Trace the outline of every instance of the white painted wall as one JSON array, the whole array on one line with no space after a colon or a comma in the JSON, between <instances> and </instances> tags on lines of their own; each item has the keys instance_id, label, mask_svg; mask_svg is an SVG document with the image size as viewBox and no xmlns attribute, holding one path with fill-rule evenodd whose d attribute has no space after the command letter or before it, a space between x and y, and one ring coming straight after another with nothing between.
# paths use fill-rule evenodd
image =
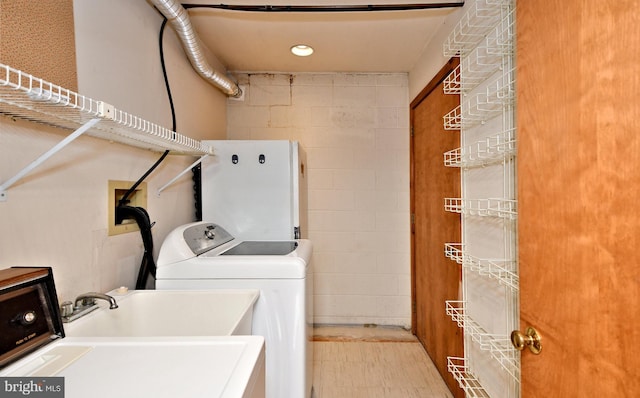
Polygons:
<instances>
[{"instance_id":1,"label":"white painted wall","mask_svg":"<svg viewBox=\"0 0 640 398\"><path fill-rule=\"evenodd\" d=\"M409 116L407 74L339 74L257 74L241 76L241 84L246 84L244 102L228 99L228 139L283 139L298 140L307 153L309 212L309 238L314 242L315 292L315 322L349 324L371 323L410 326L409 173Z\"/></svg>"},{"instance_id":2,"label":"white painted wall","mask_svg":"<svg viewBox=\"0 0 640 398\"><path fill-rule=\"evenodd\" d=\"M65 300L87 291L106 291L122 285L133 287L143 252L142 242L138 232L112 237L107 236L107 183L109 179L135 181L156 161L160 154L88 137L81 137L11 188L8 193L8 201L0 204L0 268L30 265L47 265L53 267L59 298ZM110 103L123 110L167 127L171 127L170 113L159 63L157 39L161 18L147 2L123 0L81 0L74 3L79 92L84 95ZM220 139L225 137L226 113L226 97L195 75L178 45L172 31L168 28L165 52L178 116L178 131L194 138ZM157 197L153 192L193 162L193 157L170 156L147 180L149 191L148 210L155 225L153 229L156 254L167 232L175 227L193 220L192 183L189 176L185 176ZM24 166L64 138L69 132L32 123L12 120L3 116L0 120L0 182L9 179Z\"/></svg>"}]
</instances>

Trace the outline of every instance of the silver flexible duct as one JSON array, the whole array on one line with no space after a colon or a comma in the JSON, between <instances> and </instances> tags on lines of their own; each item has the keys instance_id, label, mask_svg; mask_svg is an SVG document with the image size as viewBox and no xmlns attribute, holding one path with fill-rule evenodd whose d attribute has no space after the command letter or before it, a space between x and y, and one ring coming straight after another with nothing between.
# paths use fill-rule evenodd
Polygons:
<instances>
[{"instance_id":1,"label":"silver flexible duct","mask_svg":"<svg viewBox=\"0 0 640 398\"><path fill-rule=\"evenodd\" d=\"M240 97L242 92L237 84L224 75L217 72L213 68L208 62L202 52L201 45L196 33L191 24L187 11L179 2L172 0L149 0L169 22L176 32L182 44L186 54L196 72L227 95L235 97Z\"/></svg>"}]
</instances>

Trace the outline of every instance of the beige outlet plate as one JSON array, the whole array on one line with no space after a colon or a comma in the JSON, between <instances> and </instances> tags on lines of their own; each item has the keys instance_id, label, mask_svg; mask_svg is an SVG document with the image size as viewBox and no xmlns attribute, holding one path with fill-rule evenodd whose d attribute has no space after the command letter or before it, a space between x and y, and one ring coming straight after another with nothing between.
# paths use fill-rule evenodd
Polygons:
<instances>
[{"instance_id":1,"label":"beige outlet plate","mask_svg":"<svg viewBox=\"0 0 640 398\"><path fill-rule=\"evenodd\" d=\"M126 220L121 224L115 224L115 209L119 201L129 189L133 186L135 182L130 181L108 180L108 236L138 231L140 230L137 224L134 220ZM129 206L147 208L147 184L144 182L138 186L134 192L129 198Z\"/></svg>"}]
</instances>

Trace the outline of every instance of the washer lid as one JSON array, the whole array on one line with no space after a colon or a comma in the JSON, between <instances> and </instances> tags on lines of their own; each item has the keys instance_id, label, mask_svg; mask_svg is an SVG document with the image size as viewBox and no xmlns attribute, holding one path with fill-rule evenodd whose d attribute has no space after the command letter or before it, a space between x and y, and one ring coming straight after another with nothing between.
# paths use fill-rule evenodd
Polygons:
<instances>
[{"instance_id":1,"label":"washer lid","mask_svg":"<svg viewBox=\"0 0 640 398\"><path fill-rule=\"evenodd\" d=\"M312 241L302 239L296 241L297 245L296 249L287 255L222 255L216 250L212 250L195 257L172 263L165 263L157 268L156 277L157 282L177 279L184 280L229 279L304 279L311 271ZM223 251L236 246L233 241L225 245Z\"/></svg>"},{"instance_id":2,"label":"washer lid","mask_svg":"<svg viewBox=\"0 0 640 398\"><path fill-rule=\"evenodd\" d=\"M219 255L286 255L294 251L297 247L298 243L294 241L244 241L228 250L224 251Z\"/></svg>"}]
</instances>

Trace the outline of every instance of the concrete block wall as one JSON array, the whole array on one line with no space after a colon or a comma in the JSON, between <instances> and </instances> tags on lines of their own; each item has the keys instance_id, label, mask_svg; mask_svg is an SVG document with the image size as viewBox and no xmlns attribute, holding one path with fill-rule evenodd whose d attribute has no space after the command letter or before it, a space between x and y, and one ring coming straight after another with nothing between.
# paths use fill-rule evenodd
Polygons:
<instances>
[{"instance_id":1,"label":"concrete block wall","mask_svg":"<svg viewBox=\"0 0 640 398\"><path fill-rule=\"evenodd\" d=\"M349 73L319 74L252 73L236 75L245 92L244 100L229 99L227 105L227 139L286 139L299 141L307 154L309 238L314 242L315 293L314 322L324 324L374 324L410 326L410 234L409 211L409 111L408 76L404 74L353 74Z\"/></svg>"}]
</instances>

